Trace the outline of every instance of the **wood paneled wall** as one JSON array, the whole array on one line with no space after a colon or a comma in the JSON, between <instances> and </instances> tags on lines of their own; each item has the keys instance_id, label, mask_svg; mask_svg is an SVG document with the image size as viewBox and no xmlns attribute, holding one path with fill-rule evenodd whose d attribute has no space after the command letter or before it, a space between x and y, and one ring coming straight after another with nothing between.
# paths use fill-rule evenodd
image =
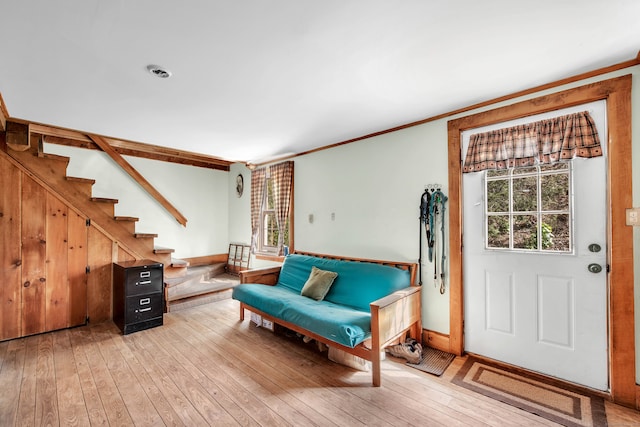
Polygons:
<instances>
[{"instance_id":1,"label":"wood paneled wall","mask_svg":"<svg viewBox=\"0 0 640 427\"><path fill-rule=\"evenodd\" d=\"M84 324L88 319L95 323L111 319L112 277L112 261L122 259L128 259L132 256L119 249L117 244L94 227L87 225L86 218L46 189L28 174L20 169L4 155L0 156L0 236L0 340L4 340Z\"/></svg>"}]
</instances>

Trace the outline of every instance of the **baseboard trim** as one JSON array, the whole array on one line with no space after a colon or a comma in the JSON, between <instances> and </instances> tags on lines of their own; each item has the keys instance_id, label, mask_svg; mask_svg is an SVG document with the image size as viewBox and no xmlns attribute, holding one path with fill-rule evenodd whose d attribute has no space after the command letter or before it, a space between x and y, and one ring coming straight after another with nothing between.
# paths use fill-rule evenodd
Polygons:
<instances>
[{"instance_id":1,"label":"baseboard trim","mask_svg":"<svg viewBox=\"0 0 640 427\"><path fill-rule=\"evenodd\" d=\"M429 330L423 329L422 337L423 339L423 343L427 345L432 348L446 352L451 353L450 343L450 339L449 335Z\"/></svg>"}]
</instances>

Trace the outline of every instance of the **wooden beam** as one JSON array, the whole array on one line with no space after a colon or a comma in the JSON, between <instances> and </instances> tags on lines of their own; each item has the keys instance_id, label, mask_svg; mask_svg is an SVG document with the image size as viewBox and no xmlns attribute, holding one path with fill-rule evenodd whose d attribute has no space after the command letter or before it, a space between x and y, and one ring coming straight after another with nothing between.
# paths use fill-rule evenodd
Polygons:
<instances>
[{"instance_id":1,"label":"wooden beam","mask_svg":"<svg viewBox=\"0 0 640 427\"><path fill-rule=\"evenodd\" d=\"M7 109L1 94L0 92L0 132L6 131L6 122L9 117L10 117Z\"/></svg>"},{"instance_id":2,"label":"wooden beam","mask_svg":"<svg viewBox=\"0 0 640 427\"><path fill-rule=\"evenodd\" d=\"M114 149L103 137L96 135L89 134L88 136L107 154L119 165L159 203L182 225L186 227L187 219L157 190L131 165L118 153Z\"/></svg>"},{"instance_id":3,"label":"wooden beam","mask_svg":"<svg viewBox=\"0 0 640 427\"><path fill-rule=\"evenodd\" d=\"M81 132L73 130L35 123L31 123L31 129L33 133L37 133L48 136L54 136L71 140L84 142L91 143L92 141L90 137L85 134Z\"/></svg>"},{"instance_id":4,"label":"wooden beam","mask_svg":"<svg viewBox=\"0 0 640 427\"><path fill-rule=\"evenodd\" d=\"M5 124L6 128L6 145L15 151L27 151L30 147L30 128L28 122L27 124L11 120L7 120Z\"/></svg>"},{"instance_id":5,"label":"wooden beam","mask_svg":"<svg viewBox=\"0 0 640 427\"><path fill-rule=\"evenodd\" d=\"M116 152L122 155L128 155L156 160L208 168L226 171L230 170L231 161L221 159L217 157L181 150L165 147L103 136L102 138L110 144ZM31 123L31 132L41 134L45 136L45 142L61 145L65 145L91 149L100 149L87 134L76 130L66 129L48 125L36 123Z\"/></svg>"},{"instance_id":6,"label":"wooden beam","mask_svg":"<svg viewBox=\"0 0 640 427\"><path fill-rule=\"evenodd\" d=\"M148 144L137 143L113 138L105 138L117 150L129 151L136 154L140 157L154 158L151 156L165 156L173 158L176 163L191 161L205 162L211 166L220 166L228 168L232 162L215 157L172 148Z\"/></svg>"}]
</instances>

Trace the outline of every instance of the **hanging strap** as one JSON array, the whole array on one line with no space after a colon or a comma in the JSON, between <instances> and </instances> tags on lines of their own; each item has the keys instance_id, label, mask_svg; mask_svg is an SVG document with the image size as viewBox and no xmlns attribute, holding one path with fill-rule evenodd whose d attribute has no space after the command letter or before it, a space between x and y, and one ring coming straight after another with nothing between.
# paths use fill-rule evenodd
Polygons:
<instances>
[{"instance_id":1,"label":"hanging strap","mask_svg":"<svg viewBox=\"0 0 640 427\"><path fill-rule=\"evenodd\" d=\"M431 219L430 226L432 235L434 239L437 233L434 229L437 225L437 222L440 221L440 235L437 239L438 243L434 242L435 251L434 274L434 284L437 285L439 279L440 284L440 293L444 295L445 289L444 271L445 265L445 229L444 225L445 213L445 204L448 199L441 190L438 189L432 194L431 199L430 215ZM440 256L438 260L438 245L440 250Z\"/></svg>"},{"instance_id":2,"label":"hanging strap","mask_svg":"<svg viewBox=\"0 0 640 427\"><path fill-rule=\"evenodd\" d=\"M428 254L429 261L433 262L434 258L433 251L434 253L435 235L434 231L435 223L435 212L437 208L435 201L435 192L429 196L428 215L428 225L426 233L427 234Z\"/></svg>"},{"instance_id":3,"label":"hanging strap","mask_svg":"<svg viewBox=\"0 0 640 427\"><path fill-rule=\"evenodd\" d=\"M422 286L422 252L423 248L422 241L422 227L424 223L425 232L427 239L429 238L428 223L429 211L429 207L431 196L428 190L425 190L421 197L420 205L419 228L419 259L418 263L419 275L419 285Z\"/></svg>"},{"instance_id":4,"label":"hanging strap","mask_svg":"<svg viewBox=\"0 0 640 427\"><path fill-rule=\"evenodd\" d=\"M440 287L440 293L444 295L445 289L444 271L445 267L445 241L446 243L445 236L445 202L447 201L447 197L442 193L440 193L442 198L441 201L442 208L441 211L441 219L440 217L441 225L441 235L442 247L441 249L442 253L440 261L441 262L440 277L441 282Z\"/></svg>"}]
</instances>

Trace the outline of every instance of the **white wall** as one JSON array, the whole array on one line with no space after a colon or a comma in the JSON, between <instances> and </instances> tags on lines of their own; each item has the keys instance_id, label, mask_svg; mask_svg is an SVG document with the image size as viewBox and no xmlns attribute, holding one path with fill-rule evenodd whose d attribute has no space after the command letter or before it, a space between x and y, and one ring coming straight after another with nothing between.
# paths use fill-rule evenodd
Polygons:
<instances>
[{"instance_id":1,"label":"white wall","mask_svg":"<svg viewBox=\"0 0 640 427\"><path fill-rule=\"evenodd\" d=\"M159 234L155 241L155 246L174 248L174 258L185 258L224 253L228 251L229 195L228 187L229 172L133 157L124 157L135 168L168 200L187 218L187 226L183 227L159 204L152 198L112 160L104 152L45 143L45 152L68 156L71 160L66 175L94 179L93 196L118 199L119 203L115 205L115 215L139 217L136 232Z\"/></svg>"},{"instance_id":2,"label":"white wall","mask_svg":"<svg viewBox=\"0 0 640 427\"><path fill-rule=\"evenodd\" d=\"M443 191L447 195L447 129L440 122L415 127L295 158L295 249L355 257L414 262L418 262L420 233L419 210L421 196L427 184L441 184ZM423 265L423 324L427 328L445 333L449 331L449 303L448 288L443 296L433 285L433 265L426 261ZM309 215L313 215L313 222L309 222ZM335 212L335 220L330 219ZM425 252L422 259L427 259Z\"/></svg>"},{"instance_id":3,"label":"white wall","mask_svg":"<svg viewBox=\"0 0 640 427\"><path fill-rule=\"evenodd\" d=\"M251 171L242 164L236 163L231 166L229 174L229 225L228 229L230 242L247 244L251 244L251 207L250 203L251 195ZM238 197L236 193L236 178L240 173L243 177L244 183L244 190L242 196Z\"/></svg>"},{"instance_id":4,"label":"white wall","mask_svg":"<svg viewBox=\"0 0 640 427\"><path fill-rule=\"evenodd\" d=\"M578 86L627 74L633 74L632 119L634 145L640 145L640 96L639 83L640 67L636 67L585 80L461 114L357 142L319 151L295 158L295 249L357 257L417 262L418 257L419 201L426 184L438 183L443 185L443 191L448 195L448 181L447 124L449 120ZM427 261L423 264L423 328L449 334L449 292L442 295L434 288L432 274L433 265ZM634 251L635 264L636 342L640 342L640 251ZM633 151L634 206L640 206L640 149ZM640 245L640 228L634 230L634 245ZM637 357L636 377L640 379L640 357ZM313 223L309 223L309 215L313 215ZM248 204L242 208L251 210ZM335 220L330 219L335 212Z\"/></svg>"}]
</instances>

